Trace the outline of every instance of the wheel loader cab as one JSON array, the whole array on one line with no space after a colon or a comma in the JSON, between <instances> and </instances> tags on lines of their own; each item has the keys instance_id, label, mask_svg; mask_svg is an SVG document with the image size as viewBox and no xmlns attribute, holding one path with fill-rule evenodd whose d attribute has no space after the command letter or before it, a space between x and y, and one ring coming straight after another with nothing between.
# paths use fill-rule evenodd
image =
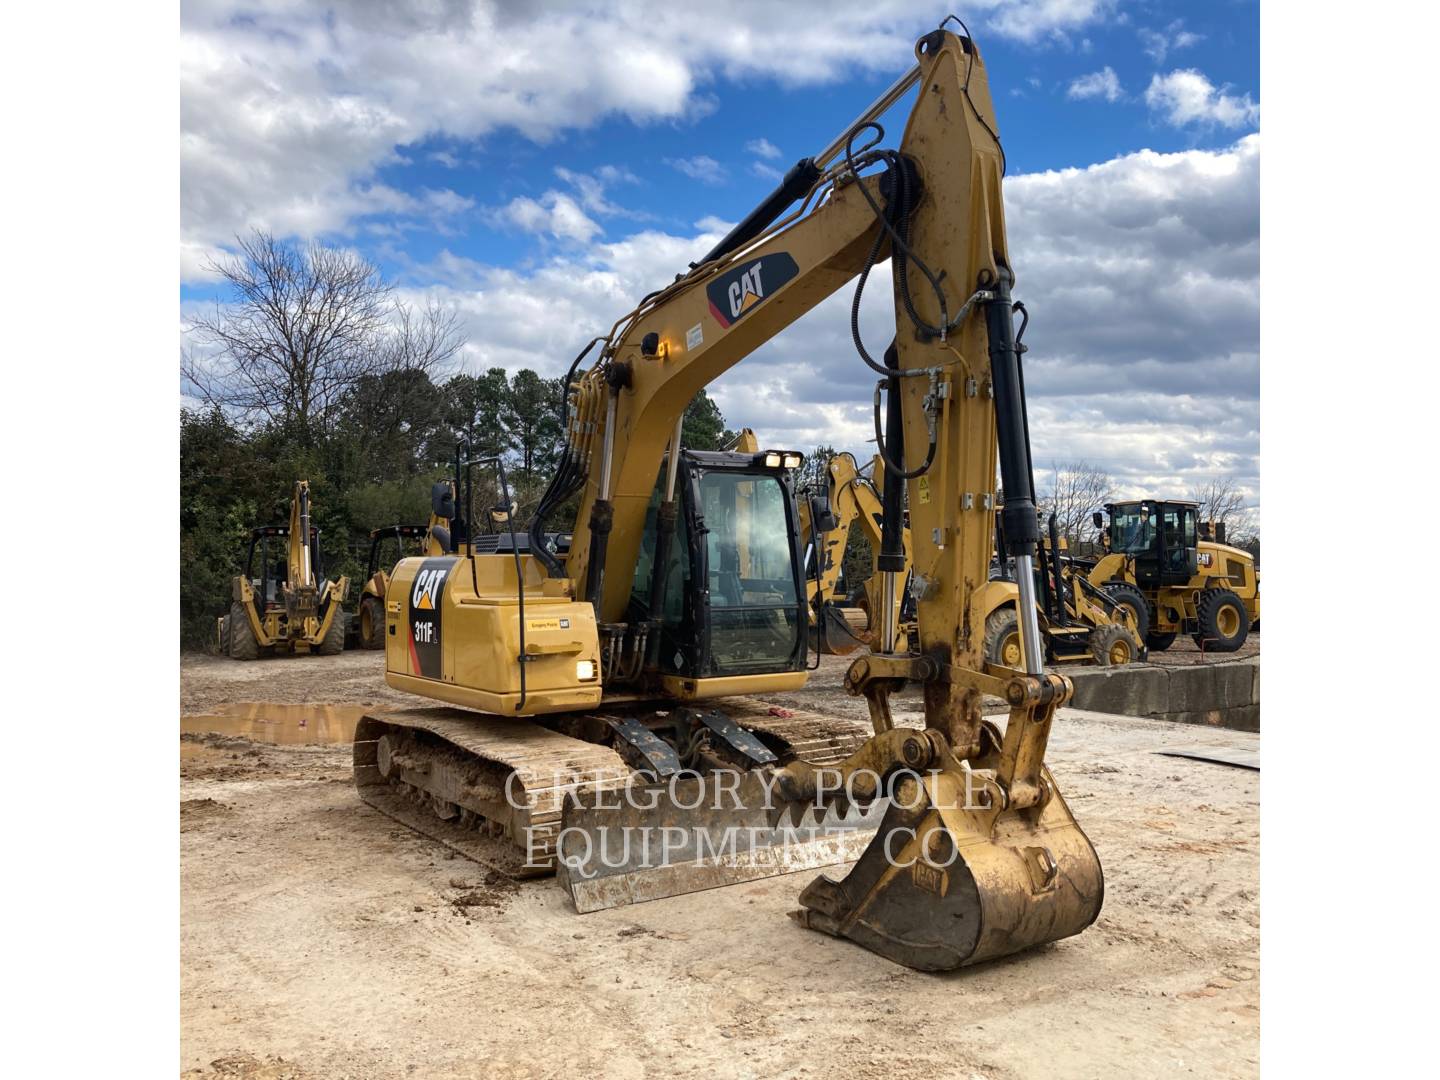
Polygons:
<instances>
[{"instance_id":1,"label":"wheel loader cab","mask_svg":"<svg viewBox=\"0 0 1440 1080\"><path fill-rule=\"evenodd\" d=\"M663 466L648 508L631 593L631 615L659 622L657 674L691 680L805 671L807 630L797 508L792 477L801 455L771 451L757 454L682 450L678 466L676 493L680 508L662 575L654 574L660 509L666 472Z\"/></svg>"},{"instance_id":2,"label":"wheel loader cab","mask_svg":"<svg viewBox=\"0 0 1440 1080\"><path fill-rule=\"evenodd\" d=\"M1183 585L1197 574L1197 504L1185 502L1145 501L1108 504L1110 518L1108 547L1110 552L1134 558L1137 583L1143 587Z\"/></svg>"}]
</instances>

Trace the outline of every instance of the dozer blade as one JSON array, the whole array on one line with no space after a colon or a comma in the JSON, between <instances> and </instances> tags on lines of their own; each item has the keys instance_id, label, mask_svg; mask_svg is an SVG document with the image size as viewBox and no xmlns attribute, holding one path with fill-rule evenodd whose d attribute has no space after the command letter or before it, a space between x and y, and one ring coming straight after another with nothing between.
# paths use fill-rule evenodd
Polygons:
<instances>
[{"instance_id":1,"label":"dozer blade","mask_svg":"<svg viewBox=\"0 0 1440 1080\"><path fill-rule=\"evenodd\" d=\"M557 847L557 876L570 893L577 911L585 913L855 860L866 847L884 815L884 799L853 803L839 796L824 803L785 803L774 789L771 769L672 778L666 783L566 795Z\"/></svg>"},{"instance_id":2,"label":"dozer blade","mask_svg":"<svg viewBox=\"0 0 1440 1080\"><path fill-rule=\"evenodd\" d=\"M1001 789L983 769L968 773L953 768L927 773L900 786L869 846L843 881L819 876L801 894L802 909L793 916L804 926L851 940L891 960L919 970L948 971L1077 934L1097 918L1103 900L1103 874L1094 849L1073 818L1047 770L1043 770L1042 798L1035 807L1002 810Z\"/></svg>"}]
</instances>

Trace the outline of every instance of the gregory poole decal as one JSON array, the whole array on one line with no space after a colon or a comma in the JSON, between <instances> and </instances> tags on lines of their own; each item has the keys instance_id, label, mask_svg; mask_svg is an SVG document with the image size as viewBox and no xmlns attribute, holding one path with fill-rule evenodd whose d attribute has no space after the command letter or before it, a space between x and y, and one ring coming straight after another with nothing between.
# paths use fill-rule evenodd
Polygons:
<instances>
[{"instance_id":1,"label":"gregory poole decal","mask_svg":"<svg viewBox=\"0 0 1440 1080\"><path fill-rule=\"evenodd\" d=\"M707 296L711 313L722 327L728 328L751 311L798 274L797 264L787 252L777 252L736 265L707 286Z\"/></svg>"},{"instance_id":2,"label":"gregory poole decal","mask_svg":"<svg viewBox=\"0 0 1440 1080\"><path fill-rule=\"evenodd\" d=\"M410 591L409 607L410 648L413 673L424 678L438 679L442 677L443 664L441 650L441 604L446 580L457 561L450 558L425 559L415 578Z\"/></svg>"}]
</instances>

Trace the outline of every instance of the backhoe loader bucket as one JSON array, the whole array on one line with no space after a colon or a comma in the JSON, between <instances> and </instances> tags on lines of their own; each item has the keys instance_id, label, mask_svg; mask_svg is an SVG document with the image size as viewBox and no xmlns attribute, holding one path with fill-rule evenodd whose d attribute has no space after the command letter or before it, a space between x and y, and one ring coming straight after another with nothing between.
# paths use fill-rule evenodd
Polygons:
<instances>
[{"instance_id":1,"label":"backhoe loader bucket","mask_svg":"<svg viewBox=\"0 0 1440 1080\"><path fill-rule=\"evenodd\" d=\"M924 971L946 971L989 960L1076 934L1096 920L1103 900L1103 874L1094 849L1071 815L1047 770L1042 770L1041 800L1032 808L1002 810L1001 790L988 771L948 768L906 778L898 787L875 837L843 881L821 875L802 892L796 920L810 928L849 939L893 961Z\"/></svg>"},{"instance_id":2,"label":"backhoe loader bucket","mask_svg":"<svg viewBox=\"0 0 1440 1080\"><path fill-rule=\"evenodd\" d=\"M812 630L812 649L824 655L849 655L868 643L861 635L865 632L862 626L867 617L859 609L855 609L855 625L846 616L844 610L834 603L826 602L820 606L819 616Z\"/></svg>"}]
</instances>

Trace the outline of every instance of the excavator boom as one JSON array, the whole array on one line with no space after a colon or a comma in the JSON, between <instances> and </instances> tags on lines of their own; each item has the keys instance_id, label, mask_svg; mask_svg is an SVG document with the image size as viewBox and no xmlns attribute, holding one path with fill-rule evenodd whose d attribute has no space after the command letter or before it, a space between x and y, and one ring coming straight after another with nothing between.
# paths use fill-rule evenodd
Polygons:
<instances>
[{"instance_id":1,"label":"excavator boom","mask_svg":"<svg viewBox=\"0 0 1440 1080\"><path fill-rule=\"evenodd\" d=\"M548 786L504 828L550 829L547 849L582 910L858 857L845 879L818 878L801 895L800 921L919 969L946 970L1077 933L1097 917L1103 889L1099 863L1043 762L1055 711L1071 696L1069 679L1045 672L1031 584L1038 536L1020 356L1010 259L1001 193L1004 159L984 64L972 39L940 28L917 42L915 67L814 159L800 161L776 192L693 268L615 323L588 369L571 365L561 460L525 534L510 529L489 552L401 562L392 584L405 598L388 612L402 633L387 638L387 680L395 687L492 713L366 718L356 735L357 782L377 806L397 790L461 827L497 812L485 755L519 773L564 754L559 738L611 754L572 755L570 782ZM883 475L878 570L887 613L907 587L917 610L913 652L886 618L879 642L850 665L845 687L868 702L868 739L821 717L802 717L734 697L799 687L805 672L806 585L793 477L802 457L786 449L703 453L681 446L681 417L695 394L837 290L855 281L854 308L878 263L892 266L896 334L890 344L854 342L875 377L875 428ZM1005 489L1005 541L1019 578L1023 663L1018 670L985 663L979 593L988 583L997 465ZM878 115L913 87L917 95L897 150L883 148ZM896 725L889 699L907 683L923 690L924 729ZM985 694L1010 703L1005 730L981 718ZM563 546L549 526L578 501L573 530ZM551 793L565 789L557 830ZM625 841L613 860L606 837ZM546 714L543 729L519 718Z\"/></svg>"}]
</instances>

